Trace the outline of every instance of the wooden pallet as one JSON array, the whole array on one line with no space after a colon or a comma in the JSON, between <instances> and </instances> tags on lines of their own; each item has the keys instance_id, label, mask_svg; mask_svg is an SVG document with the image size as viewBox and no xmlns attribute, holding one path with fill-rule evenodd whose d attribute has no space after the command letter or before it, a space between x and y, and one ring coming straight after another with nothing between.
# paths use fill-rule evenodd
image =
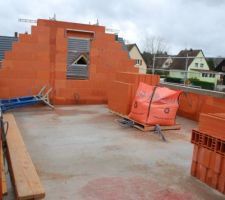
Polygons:
<instances>
[{"instance_id":1,"label":"wooden pallet","mask_svg":"<svg viewBox=\"0 0 225 200\"><path fill-rule=\"evenodd\" d=\"M155 126L143 124L132 119L131 119L126 115L124 115L120 113L110 110L110 112L122 118L132 121L134 124L134 126L132 126L144 132L155 131ZM160 126L160 127L162 131L171 130L179 130L181 129L181 125L179 124L174 124L176 125L166 126Z\"/></svg>"},{"instance_id":2,"label":"wooden pallet","mask_svg":"<svg viewBox=\"0 0 225 200\"><path fill-rule=\"evenodd\" d=\"M6 177L4 168L3 153L1 150L1 156L0 154L1 158L2 170L2 194L5 195L7 194L7 190Z\"/></svg>"}]
</instances>

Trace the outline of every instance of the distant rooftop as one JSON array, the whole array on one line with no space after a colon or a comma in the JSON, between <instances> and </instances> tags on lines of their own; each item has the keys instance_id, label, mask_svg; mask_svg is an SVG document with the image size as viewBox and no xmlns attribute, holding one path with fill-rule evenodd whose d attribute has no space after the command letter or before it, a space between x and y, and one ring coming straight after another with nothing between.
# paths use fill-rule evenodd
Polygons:
<instances>
[{"instance_id":1,"label":"distant rooftop","mask_svg":"<svg viewBox=\"0 0 225 200\"><path fill-rule=\"evenodd\" d=\"M190 58L188 60L188 61L187 65L189 66L192 62L194 59L193 57L195 57L200 53L198 52L202 52L203 51L199 49L197 50L189 49L191 50L184 50L180 51L178 55L174 57L172 58L174 58L173 63L172 63L170 68L173 69L185 70L186 63L186 59L178 58L180 57L192 57ZM177 60L176 58L177 56Z\"/></svg>"},{"instance_id":2,"label":"distant rooftop","mask_svg":"<svg viewBox=\"0 0 225 200\"><path fill-rule=\"evenodd\" d=\"M4 58L4 56L5 52L12 49L12 46L13 42L14 42L18 40L18 38L14 36L0 36L0 60L1 62Z\"/></svg>"}]
</instances>

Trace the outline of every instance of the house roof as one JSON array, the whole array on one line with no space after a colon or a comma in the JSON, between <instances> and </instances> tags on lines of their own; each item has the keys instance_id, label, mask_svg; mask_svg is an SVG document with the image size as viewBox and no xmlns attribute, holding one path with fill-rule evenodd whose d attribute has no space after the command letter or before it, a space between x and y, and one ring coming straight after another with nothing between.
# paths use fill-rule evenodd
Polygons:
<instances>
[{"instance_id":1,"label":"house roof","mask_svg":"<svg viewBox=\"0 0 225 200\"><path fill-rule=\"evenodd\" d=\"M129 53L132 49L132 48L136 46L137 49L139 53L142 58L144 63L147 65L143 57L141 52L136 43L132 43L134 44L126 44L126 47Z\"/></svg>"},{"instance_id":2,"label":"house roof","mask_svg":"<svg viewBox=\"0 0 225 200\"><path fill-rule=\"evenodd\" d=\"M138 48L137 45L134 43L134 44L126 44L126 46L128 51L131 51L131 50L135 46ZM139 50L139 49L138 49Z\"/></svg>"},{"instance_id":3,"label":"house roof","mask_svg":"<svg viewBox=\"0 0 225 200\"><path fill-rule=\"evenodd\" d=\"M18 38L17 37L5 36L0 36L0 61L4 59L4 54L7 50L8 51L12 49L12 44L18 40Z\"/></svg>"},{"instance_id":4,"label":"house roof","mask_svg":"<svg viewBox=\"0 0 225 200\"><path fill-rule=\"evenodd\" d=\"M215 67L215 70L221 72L225 72L224 67L225 69L225 59L223 59L219 62L221 63L217 63L219 64Z\"/></svg>"},{"instance_id":5,"label":"house roof","mask_svg":"<svg viewBox=\"0 0 225 200\"><path fill-rule=\"evenodd\" d=\"M136 43L132 43L134 44L126 44L127 50L129 51L133 50L131 49L136 46L136 47L141 55L142 55L142 54Z\"/></svg>"},{"instance_id":6,"label":"house roof","mask_svg":"<svg viewBox=\"0 0 225 200\"><path fill-rule=\"evenodd\" d=\"M220 58L214 58L213 60L215 69L218 65L220 65L221 64L224 59L225 58L220 57L222 58L218 57Z\"/></svg>"},{"instance_id":7,"label":"house roof","mask_svg":"<svg viewBox=\"0 0 225 200\"><path fill-rule=\"evenodd\" d=\"M174 59L173 58L174 56L163 54L161 55L156 55L156 57L160 57L160 58L156 58L155 61L154 67L159 69L163 67L163 65L168 58ZM164 58L161 58L162 56ZM170 67L169 65L168 68Z\"/></svg>"},{"instance_id":8,"label":"house roof","mask_svg":"<svg viewBox=\"0 0 225 200\"><path fill-rule=\"evenodd\" d=\"M174 69L185 70L186 63L186 59L184 58L189 57L195 57L200 53L198 52L202 52L202 50L195 50L189 49L191 50L184 50L180 51L178 55L173 57L173 62L170 67L172 69ZM188 61L187 65L189 66L192 62L195 59L193 58L189 58ZM178 58L180 57L185 57L183 58Z\"/></svg>"}]
</instances>

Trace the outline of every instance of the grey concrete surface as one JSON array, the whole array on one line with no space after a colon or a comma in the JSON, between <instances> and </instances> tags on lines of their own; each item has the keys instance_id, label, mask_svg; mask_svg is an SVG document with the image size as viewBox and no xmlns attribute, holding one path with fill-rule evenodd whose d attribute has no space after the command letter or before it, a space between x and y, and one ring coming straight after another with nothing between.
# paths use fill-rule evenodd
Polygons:
<instances>
[{"instance_id":1,"label":"grey concrete surface","mask_svg":"<svg viewBox=\"0 0 225 200\"><path fill-rule=\"evenodd\" d=\"M158 136L151 133L144 133L132 128L125 128L120 126L116 121L117 117L109 112L106 106L102 105L95 105L93 106L60 106L52 111L45 107L28 108L14 112L19 127L21 131L29 152L46 191L46 200L135 200L166 199L176 200L181 199L220 200L225 199L223 195L190 176L190 169L192 154L192 145L189 141L192 128L196 127L197 123L178 116L177 120L182 126L182 130L178 131L167 131L165 135L169 142L162 142ZM6 200L13 199L9 195Z\"/></svg>"}]
</instances>

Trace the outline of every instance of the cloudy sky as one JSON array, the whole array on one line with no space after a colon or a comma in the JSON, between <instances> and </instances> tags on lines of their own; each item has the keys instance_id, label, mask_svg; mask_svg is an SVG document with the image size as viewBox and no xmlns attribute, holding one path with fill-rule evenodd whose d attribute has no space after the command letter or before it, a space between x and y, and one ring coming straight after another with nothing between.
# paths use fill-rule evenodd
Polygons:
<instances>
[{"instance_id":1,"label":"cloudy sky","mask_svg":"<svg viewBox=\"0 0 225 200\"><path fill-rule=\"evenodd\" d=\"M98 18L100 25L120 30L120 35L130 42L136 42L144 51L144 41L146 37L157 36L164 38L167 42L169 47L168 50L170 54L177 54L179 50L186 48L203 49L206 56L225 56L225 0L112 0L48 0L0 0L0 35L12 35L16 31L21 32L30 31L31 24L18 22L18 18L25 18L34 19L43 18L47 19L55 14L58 21L59 20L86 23L95 23Z\"/></svg>"}]
</instances>

